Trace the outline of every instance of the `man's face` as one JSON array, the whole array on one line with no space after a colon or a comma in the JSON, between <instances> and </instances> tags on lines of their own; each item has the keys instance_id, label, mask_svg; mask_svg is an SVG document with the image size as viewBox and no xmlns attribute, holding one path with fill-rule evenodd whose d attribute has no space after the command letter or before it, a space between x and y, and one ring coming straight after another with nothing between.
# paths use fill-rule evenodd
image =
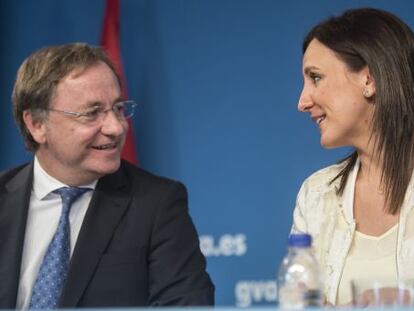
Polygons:
<instances>
[{"instance_id":1,"label":"man's face","mask_svg":"<svg viewBox=\"0 0 414 311\"><path fill-rule=\"evenodd\" d=\"M38 124L36 132L31 134L40 145L36 153L40 163L47 173L61 181L70 185L79 185L87 183L114 172L119 168L121 151L124 143L128 125L126 120L117 118L112 111L107 112L103 118L95 122L91 122L82 117L77 118L54 110L50 110L47 119ZM49 108L59 110L77 112L85 112L95 107L99 107L106 110L111 108L120 98L120 89L117 79L109 67L101 62L84 70L75 69L58 83Z\"/></svg>"}]
</instances>

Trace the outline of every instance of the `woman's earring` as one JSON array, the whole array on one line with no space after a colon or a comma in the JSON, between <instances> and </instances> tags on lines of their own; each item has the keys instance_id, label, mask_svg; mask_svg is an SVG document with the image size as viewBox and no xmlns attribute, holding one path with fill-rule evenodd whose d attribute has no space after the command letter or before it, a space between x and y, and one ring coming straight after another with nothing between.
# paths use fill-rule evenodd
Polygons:
<instances>
[{"instance_id":1,"label":"woman's earring","mask_svg":"<svg viewBox=\"0 0 414 311\"><path fill-rule=\"evenodd\" d=\"M369 98L370 97L370 93L368 89L366 87L363 92L363 96L366 98Z\"/></svg>"}]
</instances>

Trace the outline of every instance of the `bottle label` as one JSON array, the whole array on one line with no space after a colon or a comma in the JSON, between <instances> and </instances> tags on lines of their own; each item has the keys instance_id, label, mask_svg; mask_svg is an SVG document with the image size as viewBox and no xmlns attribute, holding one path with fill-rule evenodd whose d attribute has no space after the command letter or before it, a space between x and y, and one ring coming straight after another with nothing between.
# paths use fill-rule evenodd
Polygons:
<instances>
[{"instance_id":1,"label":"bottle label","mask_svg":"<svg viewBox=\"0 0 414 311\"><path fill-rule=\"evenodd\" d=\"M314 289L308 289L304 294L304 300L307 308L308 307L321 307L322 305L322 295L320 290Z\"/></svg>"}]
</instances>

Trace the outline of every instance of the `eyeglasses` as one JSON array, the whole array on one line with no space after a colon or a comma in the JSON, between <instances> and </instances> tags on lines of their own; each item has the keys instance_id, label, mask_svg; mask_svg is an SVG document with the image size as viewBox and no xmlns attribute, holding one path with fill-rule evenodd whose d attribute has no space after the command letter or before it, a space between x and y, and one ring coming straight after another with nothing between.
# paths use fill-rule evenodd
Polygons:
<instances>
[{"instance_id":1,"label":"eyeglasses","mask_svg":"<svg viewBox=\"0 0 414 311\"><path fill-rule=\"evenodd\" d=\"M109 111L112 111L119 120L123 120L131 118L134 114L135 108L137 105L135 101L131 100L124 101L116 102L110 109L105 109L100 106L95 106L88 109L82 112L77 112L62 110L50 108L46 110L51 111L59 112L68 116L78 119L87 123L92 124L103 120Z\"/></svg>"}]
</instances>

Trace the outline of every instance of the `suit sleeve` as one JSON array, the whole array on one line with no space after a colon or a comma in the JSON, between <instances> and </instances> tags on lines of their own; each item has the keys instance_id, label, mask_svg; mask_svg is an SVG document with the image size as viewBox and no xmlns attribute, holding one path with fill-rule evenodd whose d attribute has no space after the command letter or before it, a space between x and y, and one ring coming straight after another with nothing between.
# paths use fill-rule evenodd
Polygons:
<instances>
[{"instance_id":1,"label":"suit sleeve","mask_svg":"<svg viewBox=\"0 0 414 311\"><path fill-rule=\"evenodd\" d=\"M198 235L188 212L188 202L186 189L182 184L174 182L169 186L165 197L161 199L153 228L151 239L151 247L149 257L149 283L150 295L148 304L154 306L177 306L181 305L206 306L214 304L214 287L206 270L206 261L199 247Z\"/></svg>"}]
</instances>

